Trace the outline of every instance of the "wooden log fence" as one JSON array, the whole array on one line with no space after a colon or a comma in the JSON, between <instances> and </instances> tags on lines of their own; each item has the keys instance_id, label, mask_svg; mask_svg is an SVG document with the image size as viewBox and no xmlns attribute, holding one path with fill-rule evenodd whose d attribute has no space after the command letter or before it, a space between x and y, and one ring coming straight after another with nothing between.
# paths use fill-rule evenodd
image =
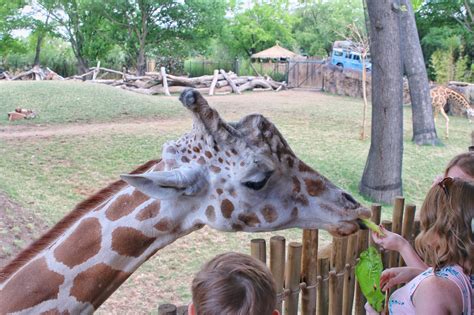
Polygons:
<instances>
[{"instance_id":1,"label":"wooden log fence","mask_svg":"<svg viewBox=\"0 0 474 315\"><path fill-rule=\"evenodd\" d=\"M318 230L303 230L302 242L291 242L286 245L286 239L281 236L274 236L270 238L268 249L266 239L253 239L250 243L250 254L268 265L276 284L278 302L277 308L283 315L294 315L298 314L309 315L327 315L366 314L364 307L366 302L355 279L354 272L360 253L373 243L367 230L361 230L357 233L346 237L334 237L331 245L318 248L320 243ZM407 240L412 241L419 232L419 221L415 221L416 206L409 204L405 205L404 197L397 197L394 204L392 220L381 220L381 206L377 204L372 205L372 219L377 225L381 222L387 230L392 230L404 236ZM403 260L391 253L381 251L385 268L403 266ZM188 314L184 308L175 307L169 312L169 304L160 305L164 309L158 311L159 315L177 315Z\"/></svg>"}]
</instances>

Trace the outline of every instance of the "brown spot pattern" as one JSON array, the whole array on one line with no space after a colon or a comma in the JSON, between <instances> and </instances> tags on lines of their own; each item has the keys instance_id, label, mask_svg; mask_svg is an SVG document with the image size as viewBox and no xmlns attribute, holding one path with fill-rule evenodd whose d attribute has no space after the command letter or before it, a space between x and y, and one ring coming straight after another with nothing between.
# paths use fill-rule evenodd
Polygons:
<instances>
[{"instance_id":1,"label":"brown spot pattern","mask_svg":"<svg viewBox=\"0 0 474 315\"><path fill-rule=\"evenodd\" d=\"M78 274L74 280L71 290L71 295L75 297L79 302L90 303L97 309L131 274L114 269L105 264L98 264Z\"/></svg>"},{"instance_id":2,"label":"brown spot pattern","mask_svg":"<svg viewBox=\"0 0 474 315\"><path fill-rule=\"evenodd\" d=\"M206 164L206 161L205 160L201 155L197 161L198 164L202 165Z\"/></svg>"},{"instance_id":3,"label":"brown spot pattern","mask_svg":"<svg viewBox=\"0 0 474 315\"><path fill-rule=\"evenodd\" d=\"M293 192L295 193L299 193L301 190L301 185L299 179L295 176L293 176Z\"/></svg>"},{"instance_id":4,"label":"brown spot pattern","mask_svg":"<svg viewBox=\"0 0 474 315\"><path fill-rule=\"evenodd\" d=\"M173 222L168 218L162 218L154 227L158 230L164 232L169 231L173 229Z\"/></svg>"},{"instance_id":5,"label":"brown spot pattern","mask_svg":"<svg viewBox=\"0 0 474 315\"><path fill-rule=\"evenodd\" d=\"M289 168L293 168L294 162L292 158L291 157L287 157L287 161Z\"/></svg>"},{"instance_id":6,"label":"brown spot pattern","mask_svg":"<svg viewBox=\"0 0 474 315\"><path fill-rule=\"evenodd\" d=\"M150 198L136 189L131 196L127 195L123 195L117 198L109 207L106 211L106 216L110 221L115 221L129 214L134 210L141 204Z\"/></svg>"},{"instance_id":7,"label":"brown spot pattern","mask_svg":"<svg viewBox=\"0 0 474 315\"><path fill-rule=\"evenodd\" d=\"M224 161L220 156L218 159L218 162L222 164Z\"/></svg>"},{"instance_id":8,"label":"brown spot pattern","mask_svg":"<svg viewBox=\"0 0 474 315\"><path fill-rule=\"evenodd\" d=\"M137 220L142 221L156 217L159 214L160 210L160 202L161 201L157 200L148 205L139 212L136 217Z\"/></svg>"},{"instance_id":9,"label":"brown spot pattern","mask_svg":"<svg viewBox=\"0 0 474 315\"><path fill-rule=\"evenodd\" d=\"M260 221L258 217L255 213L242 213L238 215L238 219L244 223L246 225L251 227L255 227L256 225L260 223Z\"/></svg>"},{"instance_id":10,"label":"brown spot pattern","mask_svg":"<svg viewBox=\"0 0 474 315\"><path fill-rule=\"evenodd\" d=\"M325 185L323 181L319 179L315 180L311 179L306 179L304 180L306 187L307 191L310 196L319 196L325 189Z\"/></svg>"},{"instance_id":11,"label":"brown spot pattern","mask_svg":"<svg viewBox=\"0 0 474 315\"><path fill-rule=\"evenodd\" d=\"M219 173L221 170L221 168L213 165L210 166L211 171L215 173Z\"/></svg>"},{"instance_id":12,"label":"brown spot pattern","mask_svg":"<svg viewBox=\"0 0 474 315\"><path fill-rule=\"evenodd\" d=\"M223 189L219 188L217 188L216 191L218 195L221 195L223 193Z\"/></svg>"},{"instance_id":13,"label":"brown spot pattern","mask_svg":"<svg viewBox=\"0 0 474 315\"><path fill-rule=\"evenodd\" d=\"M182 156L181 161L184 163L189 163L190 161L188 157L186 156ZM190 154L190 151L189 152Z\"/></svg>"},{"instance_id":14,"label":"brown spot pattern","mask_svg":"<svg viewBox=\"0 0 474 315\"><path fill-rule=\"evenodd\" d=\"M127 227L119 227L114 230L112 234L112 249L119 254L125 256L134 257L138 257L157 239L148 237L141 232L133 228Z\"/></svg>"},{"instance_id":15,"label":"brown spot pattern","mask_svg":"<svg viewBox=\"0 0 474 315\"><path fill-rule=\"evenodd\" d=\"M194 148L193 146L193 151L197 153L200 153L200 149L199 148L195 146Z\"/></svg>"},{"instance_id":16,"label":"brown spot pattern","mask_svg":"<svg viewBox=\"0 0 474 315\"><path fill-rule=\"evenodd\" d=\"M212 158L213 155L212 154L210 151L205 151L205 155L208 159Z\"/></svg>"},{"instance_id":17,"label":"brown spot pattern","mask_svg":"<svg viewBox=\"0 0 474 315\"><path fill-rule=\"evenodd\" d=\"M206 208L205 214L208 219L210 222L214 222L216 218L214 206L210 205Z\"/></svg>"},{"instance_id":18,"label":"brown spot pattern","mask_svg":"<svg viewBox=\"0 0 474 315\"><path fill-rule=\"evenodd\" d=\"M166 150L167 153L176 154L176 149L173 147L169 146Z\"/></svg>"},{"instance_id":19,"label":"brown spot pattern","mask_svg":"<svg viewBox=\"0 0 474 315\"><path fill-rule=\"evenodd\" d=\"M83 220L79 225L66 240L57 247L54 251L54 255L56 259L71 268L84 262L98 253L101 247L101 226L99 220L96 218L90 218Z\"/></svg>"},{"instance_id":20,"label":"brown spot pattern","mask_svg":"<svg viewBox=\"0 0 474 315\"><path fill-rule=\"evenodd\" d=\"M232 154L237 155L238 155L238 152L233 148L232 147L231 152Z\"/></svg>"},{"instance_id":21,"label":"brown spot pattern","mask_svg":"<svg viewBox=\"0 0 474 315\"><path fill-rule=\"evenodd\" d=\"M64 277L61 275L48 269L45 258L39 258L29 263L10 280L0 292L1 302L1 313L3 314L16 312L33 306L47 300L57 298L59 291L59 287L64 281ZM21 295L19 292L21 289Z\"/></svg>"},{"instance_id":22,"label":"brown spot pattern","mask_svg":"<svg viewBox=\"0 0 474 315\"><path fill-rule=\"evenodd\" d=\"M265 220L270 223L274 222L278 217L278 214L275 208L271 205L265 205L261 212Z\"/></svg>"},{"instance_id":23,"label":"brown spot pattern","mask_svg":"<svg viewBox=\"0 0 474 315\"><path fill-rule=\"evenodd\" d=\"M241 231L243 230L243 226L239 224L235 224L235 223L231 225L232 230L235 231Z\"/></svg>"},{"instance_id":24,"label":"brown spot pattern","mask_svg":"<svg viewBox=\"0 0 474 315\"><path fill-rule=\"evenodd\" d=\"M227 219L231 217L233 210L234 212L234 207L233 203L229 200L228 199L224 199L221 204L221 211L225 219L226 217Z\"/></svg>"}]
</instances>

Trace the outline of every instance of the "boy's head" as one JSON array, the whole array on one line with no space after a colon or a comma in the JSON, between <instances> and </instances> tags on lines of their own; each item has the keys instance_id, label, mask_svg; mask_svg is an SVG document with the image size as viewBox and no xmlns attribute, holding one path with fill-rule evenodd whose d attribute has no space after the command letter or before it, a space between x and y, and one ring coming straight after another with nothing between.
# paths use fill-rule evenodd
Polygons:
<instances>
[{"instance_id":1,"label":"boy's head","mask_svg":"<svg viewBox=\"0 0 474 315\"><path fill-rule=\"evenodd\" d=\"M275 310L277 301L275 285L272 275L265 264L250 256L243 254L233 252L229 252L217 256L205 264L202 268L196 275L192 283L192 303L189 307L189 315L218 315L222 314L237 315L274 315L279 313Z\"/></svg>"}]
</instances>

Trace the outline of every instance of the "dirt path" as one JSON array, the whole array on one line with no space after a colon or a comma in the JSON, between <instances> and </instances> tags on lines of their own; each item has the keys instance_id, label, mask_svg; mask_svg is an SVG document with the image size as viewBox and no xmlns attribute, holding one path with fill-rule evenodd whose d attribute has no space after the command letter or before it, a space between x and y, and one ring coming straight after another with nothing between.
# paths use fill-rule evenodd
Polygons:
<instances>
[{"instance_id":1,"label":"dirt path","mask_svg":"<svg viewBox=\"0 0 474 315\"><path fill-rule=\"evenodd\" d=\"M4 126L0 127L0 139L9 139L40 138L44 138L54 136L69 136L93 134L106 133L119 133L123 132L132 133L141 133L152 130L167 131L176 130L179 125L189 127L191 119L188 117L183 117L183 119L150 120L137 120L130 122L112 122L104 123L84 124L50 125L28 125Z\"/></svg>"}]
</instances>

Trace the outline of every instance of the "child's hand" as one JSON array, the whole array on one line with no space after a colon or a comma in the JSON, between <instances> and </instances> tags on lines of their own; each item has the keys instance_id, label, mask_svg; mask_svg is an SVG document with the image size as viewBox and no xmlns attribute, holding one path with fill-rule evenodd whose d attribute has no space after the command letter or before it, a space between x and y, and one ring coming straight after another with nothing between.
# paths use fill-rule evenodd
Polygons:
<instances>
[{"instance_id":1,"label":"child's hand","mask_svg":"<svg viewBox=\"0 0 474 315\"><path fill-rule=\"evenodd\" d=\"M371 234L373 239L375 243L385 249L396 251L400 252L402 247L408 242L403 238L403 237L398 234L391 232L387 230L382 226L380 226L381 229L384 235L384 236L379 235L376 233L372 232Z\"/></svg>"},{"instance_id":2,"label":"child's hand","mask_svg":"<svg viewBox=\"0 0 474 315\"><path fill-rule=\"evenodd\" d=\"M406 283L410 281L422 272L423 270L418 268L410 267L397 267L393 268L390 268L383 271L381 275L380 282L380 287L382 291L386 291L393 287L397 285Z\"/></svg>"},{"instance_id":3,"label":"child's hand","mask_svg":"<svg viewBox=\"0 0 474 315\"><path fill-rule=\"evenodd\" d=\"M370 305L367 301L364 307L366 311L366 314L371 315L378 315L381 313L376 312Z\"/></svg>"}]
</instances>

